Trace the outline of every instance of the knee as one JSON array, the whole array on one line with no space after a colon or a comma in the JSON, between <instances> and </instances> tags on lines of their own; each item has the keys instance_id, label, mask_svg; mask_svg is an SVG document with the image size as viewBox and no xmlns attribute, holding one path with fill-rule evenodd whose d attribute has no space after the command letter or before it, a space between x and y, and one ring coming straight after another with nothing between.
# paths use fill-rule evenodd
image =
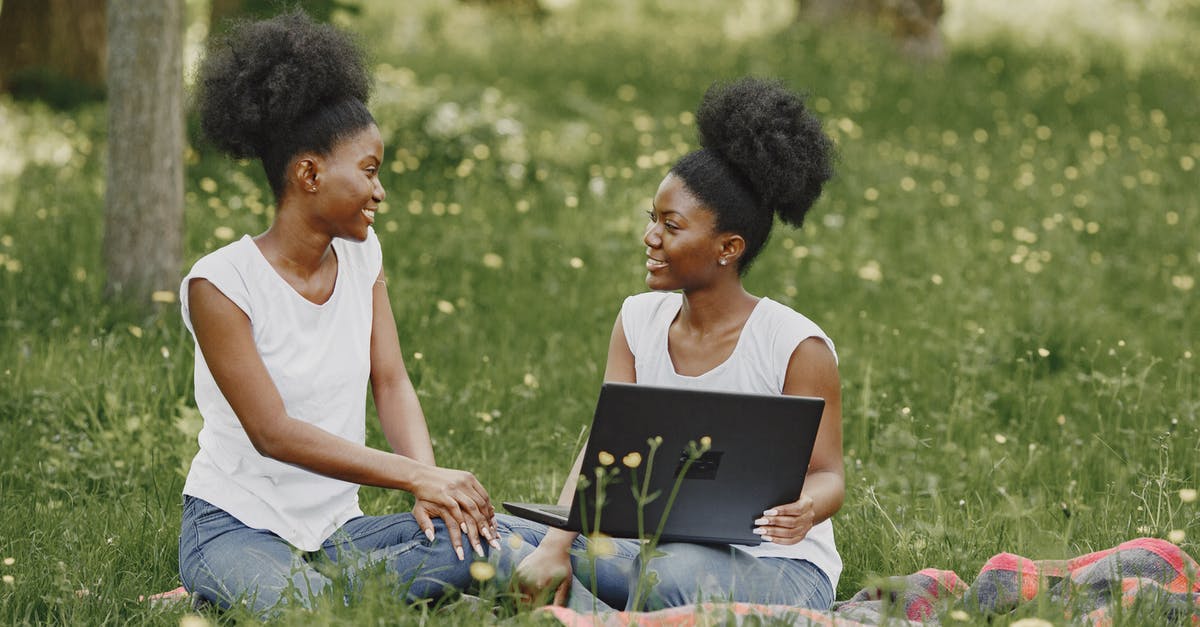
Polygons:
<instances>
[{"instance_id":1,"label":"knee","mask_svg":"<svg viewBox=\"0 0 1200 627\"><path fill-rule=\"evenodd\" d=\"M643 581L633 581L632 585L641 587L643 591L642 598L646 598L652 607L672 607L694 603L705 590L712 586L706 586L706 574L712 566L712 548L694 544L682 543L672 543L659 546L658 550L661 554L650 559L645 569L646 573ZM641 558L638 558L635 574L641 572Z\"/></svg>"}]
</instances>

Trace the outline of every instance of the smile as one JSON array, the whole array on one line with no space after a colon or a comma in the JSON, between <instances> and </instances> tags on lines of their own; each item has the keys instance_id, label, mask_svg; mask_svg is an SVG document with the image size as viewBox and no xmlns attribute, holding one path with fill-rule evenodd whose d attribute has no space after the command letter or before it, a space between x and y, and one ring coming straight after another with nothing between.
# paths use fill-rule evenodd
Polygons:
<instances>
[{"instance_id":1,"label":"smile","mask_svg":"<svg viewBox=\"0 0 1200 627\"><path fill-rule=\"evenodd\" d=\"M648 257L645 264L648 271L652 271L661 269L666 267L669 264L665 261L661 261L650 257Z\"/></svg>"},{"instance_id":2,"label":"smile","mask_svg":"<svg viewBox=\"0 0 1200 627\"><path fill-rule=\"evenodd\" d=\"M376 209L363 209L362 211L363 215L367 218L369 224L373 224L375 220Z\"/></svg>"}]
</instances>

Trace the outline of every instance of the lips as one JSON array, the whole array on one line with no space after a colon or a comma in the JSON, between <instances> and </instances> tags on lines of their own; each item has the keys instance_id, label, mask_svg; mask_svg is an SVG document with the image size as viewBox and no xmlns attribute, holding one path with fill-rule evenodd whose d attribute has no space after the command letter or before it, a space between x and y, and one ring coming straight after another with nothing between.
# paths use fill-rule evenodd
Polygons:
<instances>
[{"instance_id":1,"label":"lips","mask_svg":"<svg viewBox=\"0 0 1200 627\"><path fill-rule=\"evenodd\" d=\"M375 220L376 209L363 209L362 212L365 217L366 217L369 224L373 224Z\"/></svg>"},{"instance_id":2,"label":"lips","mask_svg":"<svg viewBox=\"0 0 1200 627\"><path fill-rule=\"evenodd\" d=\"M652 257L648 257L645 264L648 271L653 271L665 268L668 264L667 262L656 259Z\"/></svg>"}]
</instances>

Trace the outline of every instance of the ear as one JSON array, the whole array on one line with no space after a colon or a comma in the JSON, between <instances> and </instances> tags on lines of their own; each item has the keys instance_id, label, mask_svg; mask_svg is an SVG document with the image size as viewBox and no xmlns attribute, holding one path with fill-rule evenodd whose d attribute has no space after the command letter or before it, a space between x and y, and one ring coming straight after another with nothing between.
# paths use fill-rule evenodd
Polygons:
<instances>
[{"instance_id":1,"label":"ear","mask_svg":"<svg viewBox=\"0 0 1200 627\"><path fill-rule=\"evenodd\" d=\"M728 233L721 236L720 241L720 249L718 255L718 261L719 265L736 268L739 260L745 250L746 244L744 238L740 235L732 233Z\"/></svg>"},{"instance_id":2,"label":"ear","mask_svg":"<svg viewBox=\"0 0 1200 627\"><path fill-rule=\"evenodd\" d=\"M318 191L319 185L319 175L320 163L318 158L315 155L301 154L293 163L291 174L291 178L298 188L302 191L311 193Z\"/></svg>"}]
</instances>

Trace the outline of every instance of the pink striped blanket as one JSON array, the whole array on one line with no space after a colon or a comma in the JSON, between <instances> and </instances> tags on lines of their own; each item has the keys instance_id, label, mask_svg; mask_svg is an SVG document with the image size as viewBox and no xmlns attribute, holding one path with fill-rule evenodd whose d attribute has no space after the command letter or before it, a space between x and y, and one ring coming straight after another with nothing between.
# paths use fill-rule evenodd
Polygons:
<instances>
[{"instance_id":1,"label":"pink striped blanket","mask_svg":"<svg viewBox=\"0 0 1200 627\"><path fill-rule=\"evenodd\" d=\"M706 625L808 625L849 627L886 625L938 625L943 618L975 622L993 615L1025 616L1031 614L1045 615L1045 608L1067 620L1102 626L1124 623L1123 617L1135 619L1138 624L1200 624L1200 579L1196 561L1176 545L1161 539L1140 538L1100 551L1065 560L1036 560L1001 552L986 562L972 584L968 585L953 571L928 568L906 576L889 578L878 586L861 590L850 599L836 604L830 611L816 611L785 606L738 603L710 603L650 612L617 612L601 615L580 614L563 607L542 608L539 612L554 617L567 627L688 627ZM1047 605L1030 606L1040 600Z\"/></svg>"}]
</instances>

